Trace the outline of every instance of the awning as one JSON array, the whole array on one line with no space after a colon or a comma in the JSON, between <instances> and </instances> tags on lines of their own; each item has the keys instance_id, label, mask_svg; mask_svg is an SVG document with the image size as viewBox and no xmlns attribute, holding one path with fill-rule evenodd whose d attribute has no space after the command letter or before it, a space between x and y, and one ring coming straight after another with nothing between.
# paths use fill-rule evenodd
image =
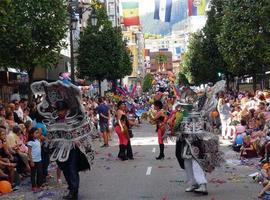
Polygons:
<instances>
[{"instance_id":1,"label":"awning","mask_svg":"<svg viewBox=\"0 0 270 200\"><path fill-rule=\"evenodd\" d=\"M23 74L26 75L28 74L24 71L21 71L15 68L12 68L8 67L7 70L8 68L8 72L17 73ZM3 68L0 68L0 71L7 71Z\"/></svg>"}]
</instances>

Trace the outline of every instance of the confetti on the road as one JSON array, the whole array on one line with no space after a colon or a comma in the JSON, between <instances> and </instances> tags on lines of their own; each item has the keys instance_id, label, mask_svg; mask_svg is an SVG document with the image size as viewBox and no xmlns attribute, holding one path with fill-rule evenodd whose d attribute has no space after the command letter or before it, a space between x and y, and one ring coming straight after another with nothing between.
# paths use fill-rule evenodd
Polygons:
<instances>
[{"instance_id":1,"label":"confetti on the road","mask_svg":"<svg viewBox=\"0 0 270 200\"><path fill-rule=\"evenodd\" d=\"M228 180L232 182L239 183L240 182L244 182L244 180L242 180L246 177L234 175L228 178Z\"/></svg>"},{"instance_id":2,"label":"confetti on the road","mask_svg":"<svg viewBox=\"0 0 270 200\"><path fill-rule=\"evenodd\" d=\"M54 197L56 195L54 193L50 192L45 192L40 194L42 195L38 197L38 200L42 200Z\"/></svg>"},{"instance_id":3,"label":"confetti on the road","mask_svg":"<svg viewBox=\"0 0 270 200\"><path fill-rule=\"evenodd\" d=\"M222 184L226 183L226 181L222 179L217 179L213 178L208 182L215 184Z\"/></svg>"},{"instance_id":4,"label":"confetti on the road","mask_svg":"<svg viewBox=\"0 0 270 200\"><path fill-rule=\"evenodd\" d=\"M17 196L12 196L10 197L4 196L6 200L25 200L25 196L24 195L21 195Z\"/></svg>"}]
</instances>

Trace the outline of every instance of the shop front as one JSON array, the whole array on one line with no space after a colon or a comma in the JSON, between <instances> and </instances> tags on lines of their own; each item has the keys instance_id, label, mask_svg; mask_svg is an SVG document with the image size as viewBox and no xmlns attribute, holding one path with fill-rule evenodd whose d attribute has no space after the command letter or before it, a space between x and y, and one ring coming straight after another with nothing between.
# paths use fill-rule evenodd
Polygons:
<instances>
[{"instance_id":1,"label":"shop front","mask_svg":"<svg viewBox=\"0 0 270 200\"><path fill-rule=\"evenodd\" d=\"M28 87L28 82L29 82L28 78L28 74L24 72L21 72L17 70L12 68L8 68L8 71L2 70L0 70L0 99L4 102L9 102L10 95L13 93L14 89L18 89L19 92L21 96L25 96L27 95Z\"/></svg>"}]
</instances>

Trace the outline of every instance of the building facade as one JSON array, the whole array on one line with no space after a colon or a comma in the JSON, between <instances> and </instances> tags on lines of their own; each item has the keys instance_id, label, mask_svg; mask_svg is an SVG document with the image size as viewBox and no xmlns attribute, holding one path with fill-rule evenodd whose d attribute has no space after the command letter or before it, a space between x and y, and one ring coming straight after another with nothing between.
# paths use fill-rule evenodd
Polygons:
<instances>
[{"instance_id":1,"label":"building facade","mask_svg":"<svg viewBox=\"0 0 270 200\"><path fill-rule=\"evenodd\" d=\"M172 52L166 51L159 51L157 52L150 52L150 73L166 73L169 71L173 72L173 67ZM160 57L162 58L164 59L160 59Z\"/></svg>"},{"instance_id":2,"label":"building facade","mask_svg":"<svg viewBox=\"0 0 270 200\"><path fill-rule=\"evenodd\" d=\"M171 35L162 37L160 38L150 37L146 39L145 40L145 49L149 49L150 52L156 52L161 50L164 51L168 51L172 53L172 58L174 61L179 60L181 59L181 55L185 50L185 39L184 35L180 35L172 34Z\"/></svg>"},{"instance_id":3,"label":"building facade","mask_svg":"<svg viewBox=\"0 0 270 200\"><path fill-rule=\"evenodd\" d=\"M109 19L112 23L112 26L115 27L120 27L121 23L120 12L119 4L119 0L105 0L106 4L107 14Z\"/></svg>"},{"instance_id":4,"label":"building facade","mask_svg":"<svg viewBox=\"0 0 270 200\"><path fill-rule=\"evenodd\" d=\"M142 32L141 31L139 26L135 26L127 27L122 26L122 29L123 39L126 43L128 50L129 48L131 58L132 60L132 66L133 70L131 75L124 78L124 83L128 85L134 84L141 81L145 73L144 60L144 36Z\"/></svg>"}]
</instances>

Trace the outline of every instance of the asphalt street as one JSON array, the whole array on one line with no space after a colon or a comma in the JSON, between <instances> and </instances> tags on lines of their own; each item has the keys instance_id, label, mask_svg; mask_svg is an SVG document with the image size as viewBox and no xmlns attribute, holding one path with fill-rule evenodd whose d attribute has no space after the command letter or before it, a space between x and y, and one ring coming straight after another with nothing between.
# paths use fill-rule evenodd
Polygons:
<instances>
[{"instance_id":1,"label":"asphalt street","mask_svg":"<svg viewBox=\"0 0 270 200\"><path fill-rule=\"evenodd\" d=\"M244 165L239 162L239 155L228 148L226 142L221 141L221 147L225 154L226 162L222 167L217 169L212 174L207 174L209 196L203 196L192 193L186 193L185 189L187 186L185 182L186 178L184 170L181 169L174 155L175 146L173 141L169 141L165 146L165 159L160 161L155 159L159 152L156 134L155 127L145 122L141 127L134 129L134 138L131 138L134 156L135 160L121 161L117 159L118 147L118 139L116 134L113 134L112 140L109 148L101 148L101 143L98 141L94 142L96 149L96 155L94 168L90 171L80 173L80 187L79 200L181 200L252 200L256 198L260 189L260 185L256 183L247 175L256 172L256 162L251 162ZM31 193L29 181L25 181L22 188L18 191L8 195L4 195L1 199L37 199L41 200L60 199L65 192L67 187L64 180L62 185L57 185L54 178L52 179L49 187L44 191L37 193ZM52 166L51 173L56 173Z\"/></svg>"}]
</instances>

